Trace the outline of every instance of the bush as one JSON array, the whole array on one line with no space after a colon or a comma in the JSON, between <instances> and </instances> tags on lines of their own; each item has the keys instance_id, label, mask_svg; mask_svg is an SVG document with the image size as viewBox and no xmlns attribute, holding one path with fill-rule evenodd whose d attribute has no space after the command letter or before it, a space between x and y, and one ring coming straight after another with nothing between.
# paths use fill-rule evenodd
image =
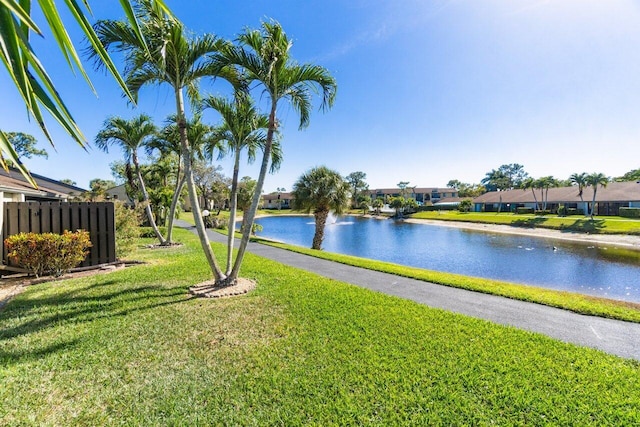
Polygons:
<instances>
[{"instance_id":1,"label":"bush","mask_svg":"<svg viewBox=\"0 0 640 427\"><path fill-rule=\"evenodd\" d=\"M146 227L139 227L139 236L143 238L157 238L157 237L152 227L148 227L144 226ZM163 236L166 236L167 232L167 228L165 227L158 227L158 228L160 232Z\"/></svg>"},{"instance_id":2,"label":"bush","mask_svg":"<svg viewBox=\"0 0 640 427\"><path fill-rule=\"evenodd\" d=\"M619 216L623 217L632 218L640 218L640 208L621 207L619 210Z\"/></svg>"},{"instance_id":3,"label":"bush","mask_svg":"<svg viewBox=\"0 0 640 427\"><path fill-rule=\"evenodd\" d=\"M470 212L473 206L473 200L468 198L463 200L458 204L458 210L461 212Z\"/></svg>"},{"instance_id":4,"label":"bush","mask_svg":"<svg viewBox=\"0 0 640 427\"><path fill-rule=\"evenodd\" d=\"M516 214L533 214L534 212L534 208L528 207L517 207L516 210Z\"/></svg>"},{"instance_id":5,"label":"bush","mask_svg":"<svg viewBox=\"0 0 640 427\"><path fill-rule=\"evenodd\" d=\"M51 274L57 277L67 272L72 268L83 262L88 253L87 249L91 246L89 233L83 230L79 230L73 233L66 230L62 235L51 233L21 233L8 237L5 241L9 258L12 262L34 274L38 277L44 274Z\"/></svg>"},{"instance_id":6,"label":"bush","mask_svg":"<svg viewBox=\"0 0 640 427\"><path fill-rule=\"evenodd\" d=\"M141 212L137 209L131 209L126 207L123 202L117 201L115 204L115 226L116 232L115 236L116 252L116 257L119 259L131 253L135 247L136 242L135 239L139 237L140 233L139 226L141 222Z\"/></svg>"},{"instance_id":7,"label":"bush","mask_svg":"<svg viewBox=\"0 0 640 427\"><path fill-rule=\"evenodd\" d=\"M543 216L547 215L551 215L553 213L549 210L536 210L535 213L535 215Z\"/></svg>"},{"instance_id":8,"label":"bush","mask_svg":"<svg viewBox=\"0 0 640 427\"><path fill-rule=\"evenodd\" d=\"M567 208L566 211L566 215L570 216L573 215L579 215L584 216L584 211L583 209L571 208Z\"/></svg>"}]
</instances>

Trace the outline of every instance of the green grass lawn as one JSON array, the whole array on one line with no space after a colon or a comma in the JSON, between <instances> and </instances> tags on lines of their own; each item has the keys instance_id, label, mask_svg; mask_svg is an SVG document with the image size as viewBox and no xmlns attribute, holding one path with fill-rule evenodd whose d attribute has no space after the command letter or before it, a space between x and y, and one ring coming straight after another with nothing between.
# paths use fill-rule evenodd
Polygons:
<instances>
[{"instance_id":1,"label":"green grass lawn","mask_svg":"<svg viewBox=\"0 0 640 427\"><path fill-rule=\"evenodd\" d=\"M587 233L618 234L625 234L640 235L640 220L617 217L597 217L593 220L580 216L559 217L555 216L518 215L510 213L478 213L474 212L462 213L456 211L426 212L413 213L410 218L423 219L498 224L532 228L536 227Z\"/></svg>"},{"instance_id":2,"label":"green grass lawn","mask_svg":"<svg viewBox=\"0 0 640 427\"><path fill-rule=\"evenodd\" d=\"M546 337L442 311L323 278L248 254L241 274L257 281L257 289L248 295L222 300L191 299L186 288L209 277L196 237L183 230L176 230L176 238L186 244L180 248L140 250L135 257L148 263L109 274L31 286L0 312L0 425L404 425L408 424L473 425L637 425L640 421L640 363L552 340Z\"/></svg>"}]
</instances>

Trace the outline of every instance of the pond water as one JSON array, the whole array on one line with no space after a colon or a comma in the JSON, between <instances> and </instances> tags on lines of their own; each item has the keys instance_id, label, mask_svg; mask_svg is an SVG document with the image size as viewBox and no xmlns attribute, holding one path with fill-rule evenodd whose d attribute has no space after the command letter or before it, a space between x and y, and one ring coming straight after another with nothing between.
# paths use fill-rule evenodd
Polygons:
<instances>
[{"instance_id":1,"label":"pond water","mask_svg":"<svg viewBox=\"0 0 640 427\"><path fill-rule=\"evenodd\" d=\"M640 258L637 252L596 245L591 246L558 240L489 233L446 227L349 216L344 216L326 226L323 250L433 270L501 280L550 288L640 303ZM264 228L258 235L310 248L315 228L313 217L305 216L274 216L255 220Z\"/></svg>"}]
</instances>

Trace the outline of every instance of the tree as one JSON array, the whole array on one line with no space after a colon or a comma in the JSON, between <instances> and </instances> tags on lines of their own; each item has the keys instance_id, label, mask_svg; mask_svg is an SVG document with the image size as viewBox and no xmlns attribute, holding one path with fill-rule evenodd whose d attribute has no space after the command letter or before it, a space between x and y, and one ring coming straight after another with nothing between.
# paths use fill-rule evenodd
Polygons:
<instances>
[{"instance_id":1,"label":"tree","mask_svg":"<svg viewBox=\"0 0 640 427\"><path fill-rule=\"evenodd\" d=\"M470 212L471 208L473 207L473 203L472 199L466 198L459 202L458 209L461 212Z\"/></svg>"},{"instance_id":2,"label":"tree","mask_svg":"<svg viewBox=\"0 0 640 427\"><path fill-rule=\"evenodd\" d=\"M63 179L59 181L61 182L61 183L73 186L75 186L77 185L76 181L74 181L70 179Z\"/></svg>"},{"instance_id":3,"label":"tree","mask_svg":"<svg viewBox=\"0 0 640 427\"><path fill-rule=\"evenodd\" d=\"M528 177L522 184L521 188L526 191L527 189L531 190L535 203L535 210L540 210L539 205L535 191L538 187L538 181L531 177Z\"/></svg>"},{"instance_id":4,"label":"tree","mask_svg":"<svg viewBox=\"0 0 640 427\"><path fill-rule=\"evenodd\" d=\"M552 176L548 176L540 178L536 181L538 187L541 191L542 199L542 210L546 210L548 201L548 194L549 188L556 187L558 186L558 181Z\"/></svg>"},{"instance_id":5,"label":"tree","mask_svg":"<svg viewBox=\"0 0 640 427\"><path fill-rule=\"evenodd\" d=\"M525 172L523 166L514 162L513 164L505 164L500 166L497 170L493 169L485 175L481 182L489 191L502 191L517 188L521 188L521 184L525 181L529 174Z\"/></svg>"},{"instance_id":6,"label":"tree","mask_svg":"<svg viewBox=\"0 0 640 427\"><path fill-rule=\"evenodd\" d=\"M115 182L108 180L104 180L99 178L95 178L89 182L89 190L81 195L81 197L90 201L96 201L103 200L105 196L107 190L115 186Z\"/></svg>"},{"instance_id":7,"label":"tree","mask_svg":"<svg viewBox=\"0 0 640 427\"><path fill-rule=\"evenodd\" d=\"M392 197L389 202L389 207L394 208L396 212L395 216L399 218L402 217L402 211L405 205L406 201L407 200L400 196L398 197Z\"/></svg>"},{"instance_id":8,"label":"tree","mask_svg":"<svg viewBox=\"0 0 640 427\"><path fill-rule=\"evenodd\" d=\"M202 160L195 160L192 165L194 181L196 186L203 201L202 206L208 210L212 209L211 199L213 195L213 186L216 181L220 181L224 178L221 172L222 168L221 166L214 166Z\"/></svg>"},{"instance_id":9,"label":"tree","mask_svg":"<svg viewBox=\"0 0 640 427\"><path fill-rule=\"evenodd\" d=\"M582 203L584 203L583 194L584 188L586 187L587 183L588 174L585 172L581 173L573 173L569 178L570 182L578 187L578 194Z\"/></svg>"},{"instance_id":10,"label":"tree","mask_svg":"<svg viewBox=\"0 0 640 427\"><path fill-rule=\"evenodd\" d=\"M366 191L369 187L365 180L366 178L366 173L359 171L353 172L346 176L346 180L351 187L352 200L351 201L353 208L358 207L359 200L358 197L361 192Z\"/></svg>"},{"instance_id":11,"label":"tree","mask_svg":"<svg viewBox=\"0 0 640 427\"><path fill-rule=\"evenodd\" d=\"M266 130L269 125L268 117L258 112L250 96L245 91L236 88L232 102L220 97L208 97L203 100L202 109L211 108L217 111L222 119L222 124L216 128L214 139L219 142L225 143L227 148L234 156L234 164L231 182L230 205L230 218L229 229L234 231L237 211L238 180L242 151L247 150L248 162L252 164L255 159L257 151L264 148L266 141ZM229 231L227 243L227 275L231 274L235 233ZM281 161L281 152L279 144L275 143L276 147L272 148L271 173L279 168Z\"/></svg>"},{"instance_id":12,"label":"tree","mask_svg":"<svg viewBox=\"0 0 640 427\"><path fill-rule=\"evenodd\" d=\"M409 187L409 182L407 181L402 181L397 184L397 186L400 191L400 197L401 197L406 200L409 193L409 190L411 190L411 187Z\"/></svg>"},{"instance_id":13,"label":"tree","mask_svg":"<svg viewBox=\"0 0 640 427\"><path fill-rule=\"evenodd\" d=\"M640 181L640 168L629 171L623 175L623 176L615 178L615 181L619 182L636 181Z\"/></svg>"},{"instance_id":14,"label":"tree","mask_svg":"<svg viewBox=\"0 0 640 427\"><path fill-rule=\"evenodd\" d=\"M256 82L262 86L270 104L268 116L269 123L257 185L250 209L245 213L249 224L253 224L271 157L271 152L278 121L276 115L278 104L287 100L300 117L299 130L309 126L312 92L319 91L322 95L321 109L330 108L333 104L336 92L336 81L325 68L312 64L296 64L290 55L292 43L278 22L263 22L261 30L247 30L239 36L239 46L227 46L218 57L218 65L221 69L228 66L235 66L240 68L249 83ZM231 284L236 280L252 230L250 226L244 229L234 266L228 280Z\"/></svg>"},{"instance_id":15,"label":"tree","mask_svg":"<svg viewBox=\"0 0 640 427\"><path fill-rule=\"evenodd\" d=\"M591 173L586 178L586 185L593 187L593 194L590 212L590 214L592 220L595 212L596 201L596 197L598 185L602 186L603 188L607 186L609 180L607 176L601 173Z\"/></svg>"},{"instance_id":16,"label":"tree","mask_svg":"<svg viewBox=\"0 0 640 427\"><path fill-rule=\"evenodd\" d=\"M23 99L28 112L34 117L47 139L53 146L53 140L49 133L41 108L45 107L64 129L79 145L84 146L86 140L67 108L29 41L32 31L42 36L42 32L33 18L32 2L12 0L0 1L0 47L0 57L15 87ZM90 86L92 85L83 67L76 50L67 33L65 23L61 20L60 9L51 2L38 1L40 12L50 29L60 52L71 68L77 68ZM87 14L76 1L64 2L95 51L95 57L98 62L108 69L130 100L135 101L106 51L98 40L94 30L87 20ZM30 182L35 187L35 182L20 162L15 149L4 132L0 130L0 165L6 168L5 154ZM147 46L142 35L129 0L121 0L120 3L133 30L131 34L146 50ZM163 1L157 0L158 7L166 13L170 14ZM82 1L86 8L90 10L88 1Z\"/></svg>"},{"instance_id":17,"label":"tree","mask_svg":"<svg viewBox=\"0 0 640 427\"><path fill-rule=\"evenodd\" d=\"M151 118L152 117L142 114L130 120L128 120L118 117L110 117L106 119L103 125L103 129L99 131L95 138L95 145L107 153L110 145L118 145L124 153L125 163L132 163L136 174L138 187L142 193L143 201L146 204L145 209L149 223L160 243L165 245L166 241L160 232L155 221L149 197L141 171L138 156L138 150L154 136L157 130Z\"/></svg>"},{"instance_id":18,"label":"tree","mask_svg":"<svg viewBox=\"0 0 640 427\"><path fill-rule=\"evenodd\" d=\"M249 225L249 220L248 215L245 213L250 210L252 201L256 190L257 185L257 181L251 178L252 177L244 176L238 184L237 204L239 210L243 211L243 216L242 220L241 229L243 232Z\"/></svg>"},{"instance_id":19,"label":"tree","mask_svg":"<svg viewBox=\"0 0 640 427\"><path fill-rule=\"evenodd\" d=\"M312 169L303 174L294 184L292 193L294 209L302 210L308 213L313 212L315 220L315 231L312 245L312 249L320 250L324 236L324 230L329 212L332 211L339 215L345 211L349 205L350 195L350 186L342 177L338 172L331 170L324 166L320 166Z\"/></svg>"},{"instance_id":20,"label":"tree","mask_svg":"<svg viewBox=\"0 0 640 427\"><path fill-rule=\"evenodd\" d=\"M384 201L381 197L377 197L376 199L372 201L371 205L375 210L376 215L380 215L382 207L384 207Z\"/></svg>"},{"instance_id":21,"label":"tree","mask_svg":"<svg viewBox=\"0 0 640 427\"><path fill-rule=\"evenodd\" d=\"M363 215L365 215L368 213L372 203L371 198L370 196L361 196L359 200L358 207L363 211Z\"/></svg>"},{"instance_id":22,"label":"tree","mask_svg":"<svg viewBox=\"0 0 640 427\"><path fill-rule=\"evenodd\" d=\"M216 283L223 284L225 277L219 266L209 242L199 205L197 192L193 177L191 163L194 156L194 148L188 137L185 109L185 89L189 98L195 103L199 96L198 83L202 77L223 77L233 80L235 73L229 72L227 68L215 65L211 55L219 51L227 43L209 33L199 37L189 37L182 23L161 8L156 0L140 0L134 13L139 23L140 31L147 43L147 46L141 44L138 38L134 37L135 29L125 21L101 20L95 26L96 32L101 43L108 51L123 52L125 60L125 80L135 100L141 88L147 85L169 84L173 90L176 107L176 122L180 138L186 184L192 208L195 225L202 248Z\"/></svg>"},{"instance_id":23,"label":"tree","mask_svg":"<svg viewBox=\"0 0 640 427\"><path fill-rule=\"evenodd\" d=\"M487 191L485 187L479 184L472 184L464 183L456 179L451 180L447 183L447 187L453 188L458 190L458 197L463 198L469 197L470 198L474 198L479 196L483 194Z\"/></svg>"},{"instance_id":24,"label":"tree","mask_svg":"<svg viewBox=\"0 0 640 427\"><path fill-rule=\"evenodd\" d=\"M20 132L7 132L6 136L8 140L12 145L19 159L25 158L29 159L36 156L48 158L48 154L46 150L36 148L37 140L31 135ZM13 160L7 158L7 165L14 165Z\"/></svg>"}]
</instances>

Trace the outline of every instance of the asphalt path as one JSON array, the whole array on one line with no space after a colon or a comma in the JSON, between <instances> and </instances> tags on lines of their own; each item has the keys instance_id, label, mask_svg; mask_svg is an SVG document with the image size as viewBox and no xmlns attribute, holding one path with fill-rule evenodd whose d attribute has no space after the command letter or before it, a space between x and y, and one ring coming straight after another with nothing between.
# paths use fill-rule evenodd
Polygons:
<instances>
[{"instance_id":1,"label":"asphalt path","mask_svg":"<svg viewBox=\"0 0 640 427\"><path fill-rule=\"evenodd\" d=\"M251 253L326 277L413 301L432 307L458 313L533 332L540 333L565 342L596 349L625 358L640 360L640 324L578 314L557 308L444 286L346 265L309 256L257 243L249 243L247 250ZM208 234L211 241L225 243L227 237L209 229ZM195 228L180 220L177 225L187 228L195 232Z\"/></svg>"}]
</instances>

